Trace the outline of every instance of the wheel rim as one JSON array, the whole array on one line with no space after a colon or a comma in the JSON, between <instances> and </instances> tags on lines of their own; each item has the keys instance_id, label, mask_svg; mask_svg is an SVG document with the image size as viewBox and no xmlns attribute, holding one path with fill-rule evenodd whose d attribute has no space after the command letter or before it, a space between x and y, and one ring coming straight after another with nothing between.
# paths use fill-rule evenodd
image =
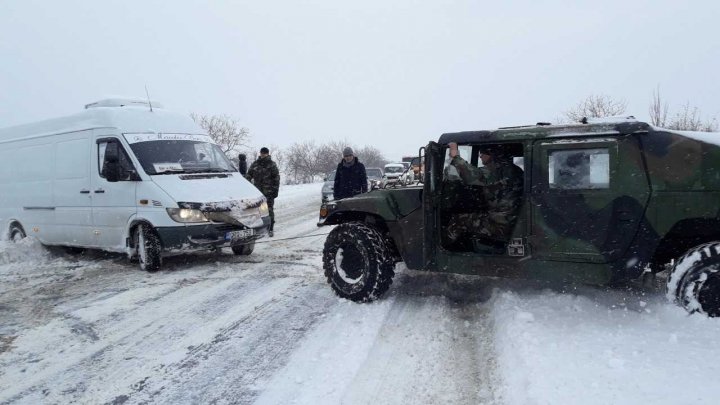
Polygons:
<instances>
[{"instance_id":1,"label":"wheel rim","mask_svg":"<svg viewBox=\"0 0 720 405\"><path fill-rule=\"evenodd\" d=\"M335 266L336 272L339 277L345 284L352 285L360 283L364 277L367 265L367 261L361 251L355 246L347 244L339 248L335 256Z\"/></svg>"},{"instance_id":2,"label":"wheel rim","mask_svg":"<svg viewBox=\"0 0 720 405\"><path fill-rule=\"evenodd\" d=\"M697 294L697 298L704 312L711 317L720 317L720 276L717 272L715 273L708 274L708 278L703 282Z\"/></svg>"}]
</instances>

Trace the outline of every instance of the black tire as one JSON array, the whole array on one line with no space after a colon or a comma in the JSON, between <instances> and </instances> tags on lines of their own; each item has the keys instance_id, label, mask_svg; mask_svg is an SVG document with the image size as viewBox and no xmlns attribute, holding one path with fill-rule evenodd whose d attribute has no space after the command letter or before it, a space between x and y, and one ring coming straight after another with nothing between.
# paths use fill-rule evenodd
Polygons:
<instances>
[{"instance_id":1,"label":"black tire","mask_svg":"<svg viewBox=\"0 0 720 405\"><path fill-rule=\"evenodd\" d=\"M242 255L246 256L252 254L254 250L255 245L255 241L242 245L236 245L231 247L232 250L235 255Z\"/></svg>"},{"instance_id":2,"label":"black tire","mask_svg":"<svg viewBox=\"0 0 720 405\"><path fill-rule=\"evenodd\" d=\"M160 239L150 225L142 224L135 228L133 240L134 240L134 246L138 261L141 269L148 272L155 272L160 269L162 262L162 258L161 254L162 250Z\"/></svg>"},{"instance_id":3,"label":"black tire","mask_svg":"<svg viewBox=\"0 0 720 405\"><path fill-rule=\"evenodd\" d=\"M26 237L26 234L23 228L19 224L15 223L14 223L10 226L9 230L8 235L9 240L13 242L17 242Z\"/></svg>"},{"instance_id":4,"label":"black tire","mask_svg":"<svg viewBox=\"0 0 720 405\"><path fill-rule=\"evenodd\" d=\"M324 245L323 258L323 265L327 281L338 296L358 302L369 302L375 300L384 294L390 287L394 273L395 264L387 242L382 235L376 228L361 222L352 222L339 225L329 234Z\"/></svg>"},{"instance_id":5,"label":"black tire","mask_svg":"<svg viewBox=\"0 0 720 405\"><path fill-rule=\"evenodd\" d=\"M667 283L667 297L677 303L691 313L699 312L710 317L720 317L720 242L716 241L700 245L691 249L675 263L670 272Z\"/></svg>"}]
</instances>

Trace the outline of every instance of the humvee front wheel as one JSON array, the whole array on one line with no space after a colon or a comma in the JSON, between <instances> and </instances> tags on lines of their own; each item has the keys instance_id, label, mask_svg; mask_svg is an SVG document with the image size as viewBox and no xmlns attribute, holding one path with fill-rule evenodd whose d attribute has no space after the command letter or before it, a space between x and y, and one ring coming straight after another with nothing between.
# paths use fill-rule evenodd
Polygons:
<instances>
[{"instance_id":1,"label":"humvee front wheel","mask_svg":"<svg viewBox=\"0 0 720 405\"><path fill-rule=\"evenodd\" d=\"M700 245L691 249L675 263L670 272L667 283L667 297L677 303L691 313L699 312L711 317L720 317L720 240Z\"/></svg>"},{"instance_id":2,"label":"humvee front wheel","mask_svg":"<svg viewBox=\"0 0 720 405\"><path fill-rule=\"evenodd\" d=\"M369 302L378 298L388 290L393 278L395 265L386 241L376 228L361 222L352 222L339 225L329 234L326 240L323 253L323 266L327 280L331 287L338 296L358 302Z\"/></svg>"}]
</instances>

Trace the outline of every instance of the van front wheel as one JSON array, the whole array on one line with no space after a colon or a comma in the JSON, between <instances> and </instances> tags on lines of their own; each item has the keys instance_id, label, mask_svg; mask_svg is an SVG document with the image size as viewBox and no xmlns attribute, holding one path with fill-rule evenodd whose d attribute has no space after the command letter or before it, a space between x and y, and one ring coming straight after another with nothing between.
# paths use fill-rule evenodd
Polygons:
<instances>
[{"instance_id":1,"label":"van front wheel","mask_svg":"<svg viewBox=\"0 0 720 405\"><path fill-rule=\"evenodd\" d=\"M150 225L142 224L135 227L134 240L135 244L134 246L141 269L148 272L154 272L160 269L162 260L161 253L161 246L160 239Z\"/></svg>"},{"instance_id":2,"label":"van front wheel","mask_svg":"<svg viewBox=\"0 0 720 405\"><path fill-rule=\"evenodd\" d=\"M255 245L255 241L246 244L240 245L236 245L231 247L232 250L235 255L242 255L246 256L251 254L254 250Z\"/></svg>"}]
</instances>

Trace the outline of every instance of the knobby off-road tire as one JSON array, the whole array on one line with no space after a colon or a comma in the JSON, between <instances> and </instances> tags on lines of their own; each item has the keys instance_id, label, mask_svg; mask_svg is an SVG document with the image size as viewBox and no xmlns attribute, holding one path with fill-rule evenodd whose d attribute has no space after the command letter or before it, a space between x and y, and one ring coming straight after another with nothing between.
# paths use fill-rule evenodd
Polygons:
<instances>
[{"instance_id":1,"label":"knobby off-road tire","mask_svg":"<svg viewBox=\"0 0 720 405\"><path fill-rule=\"evenodd\" d=\"M236 245L231 247L232 250L235 255L244 255L246 256L252 254L254 250L255 245L255 241L242 245Z\"/></svg>"},{"instance_id":2,"label":"knobby off-road tire","mask_svg":"<svg viewBox=\"0 0 720 405\"><path fill-rule=\"evenodd\" d=\"M667 298L674 301L691 313L699 312L711 317L720 317L720 240L700 245L691 249L677 261L670 271L667 283Z\"/></svg>"},{"instance_id":3,"label":"knobby off-road tire","mask_svg":"<svg viewBox=\"0 0 720 405\"><path fill-rule=\"evenodd\" d=\"M327 281L338 296L358 302L369 302L378 298L387 291L393 281L395 264L386 240L376 228L361 222L352 222L339 225L329 234L324 245L323 258L323 265Z\"/></svg>"},{"instance_id":4,"label":"knobby off-road tire","mask_svg":"<svg viewBox=\"0 0 720 405\"><path fill-rule=\"evenodd\" d=\"M161 253L162 249L159 237L157 235L150 225L142 224L135 227L134 238L134 245L139 263L141 269L148 272L155 272L160 269L162 262L162 258Z\"/></svg>"},{"instance_id":5,"label":"knobby off-road tire","mask_svg":"<svg viewBox=\"0 0 720 405\"><path fill-rule=\"evenodd\" d=\"M8 234L9 241L13 242L17 242L26 237L26 235L22 227L15 223L11 225L9 229Z\"/></svg>"}]
</instances>

